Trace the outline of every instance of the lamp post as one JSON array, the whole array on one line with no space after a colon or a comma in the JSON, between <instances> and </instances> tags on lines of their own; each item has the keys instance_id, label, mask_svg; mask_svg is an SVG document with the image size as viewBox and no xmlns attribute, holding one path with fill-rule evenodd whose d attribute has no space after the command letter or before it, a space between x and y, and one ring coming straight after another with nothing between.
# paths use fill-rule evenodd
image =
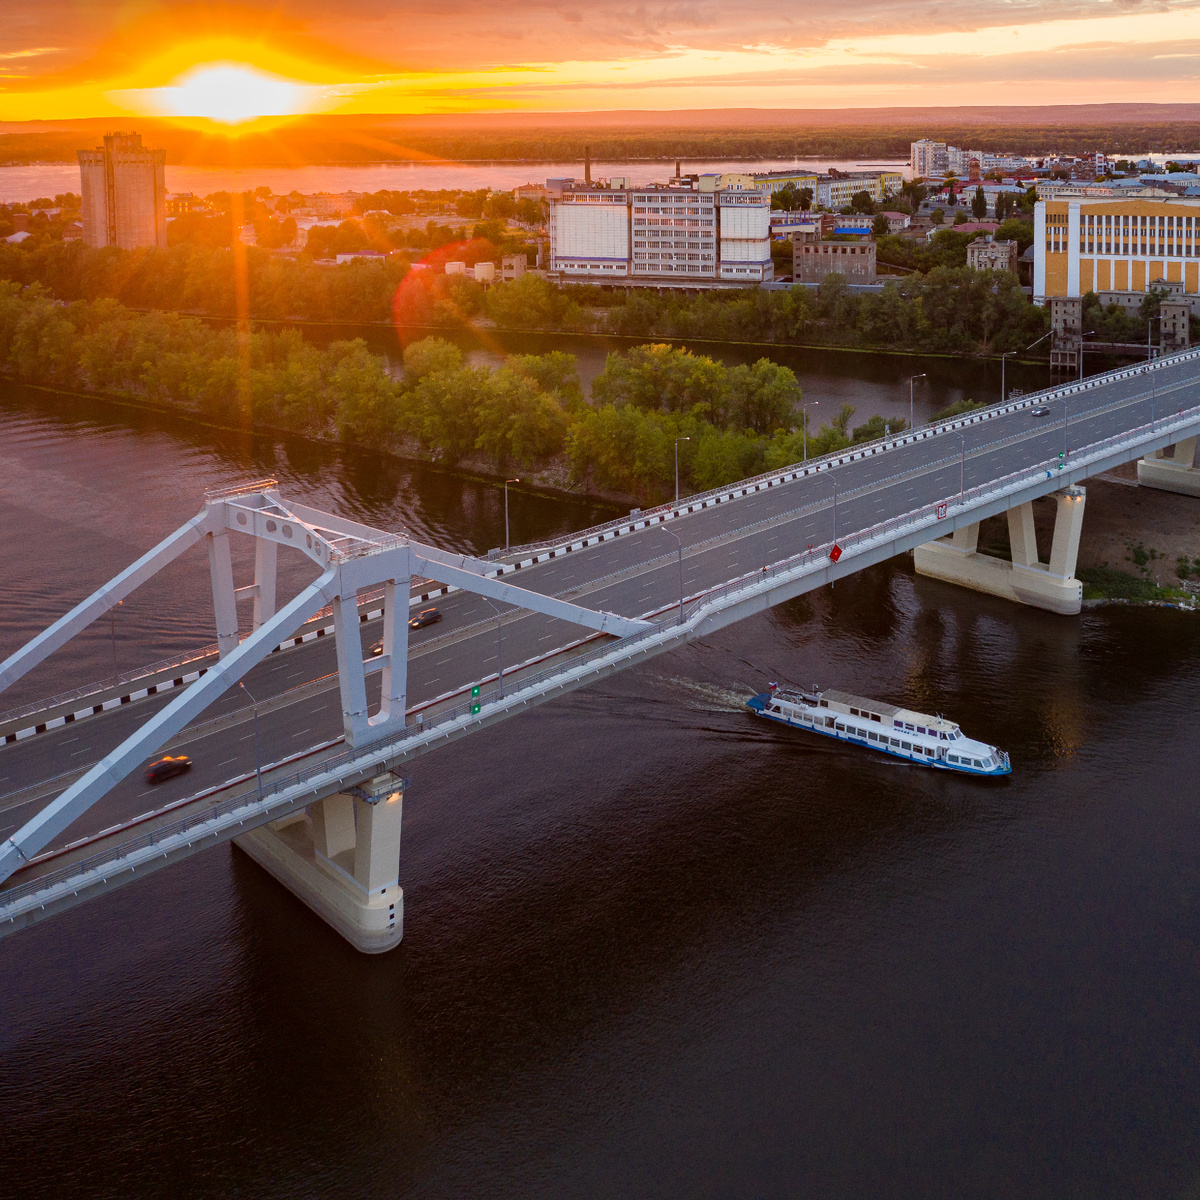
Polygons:
<instances>
[{"instance_id":1,"label":"lamp post","mask_svg":"<svg viewBox=\"0 0 1200 1200\"><path fill-rule=\"evenodd\" d=\"M683 611L684 591L682 567L682 543L680 538L673 532L664 526L660 526L661 531L672 537L677 543L677 553L679 584L679 614L678 623L683 624Z\"/></svg>"},{"instance_id":2,"label":"lamp post","mask_svg":"<svg viewBox=\"0 0 1200 1200\"><path fill-rule=\"evenodd\" d=\"M239 686L247 695L250 699L253 710L254 738L255 744L257 790L259 800L262 800L261 759L257 707L257 702L246 686L244 682L239 681Z\"/></svg>"},{"instance_id":3,"label":"lamp post","mask_svg":"<svg viewBox=\"0 0 1200 1200\"><path fill-rule=\"evenodd\" d=\"M959 436L961 445L960 466L960 505L963 503L965 494L965 436L961 431L955 430L950 430L954 435Z\"/></svg>"},{"instance_id":4,"label":"lamp post","mask_svg":"<svg viewBox=\"0 0 1200 1200\"><path fill-rule=\"evenodd\" d=\"M123 600L119 600L110 610L110 625L111 643L113 666L113 681L116 682L117 676L117 658L115 636L115 620L116 610L123 604Z\"/></svg>"},{"instance_id":5,"label":"lamp post","mask_svg":"<svg viewBox=\"0 0 1200 1200\"><path fill-rule=\"evenodd\" d=\"M803 416L803 459L806 464L807 460L807 403L802 403L801 405ZM819 406L819 402L814 401L810 402L815 406Z\"/></svg>"},{"instance_id":6,"label":"lamp post","mask_svg":"<svg viewBox=\"0 0 1200 1200\"><path fill-rule=\"evenodd\" d=\"M1006 381L1006 375L1005 370L1007 357L1014 352L1010 351L1001 353L1002 374L1001 385L1001 402L1002 404L1007 400Z\"/></svg>"},{"instance_id":7,"label":"lamp post","mask_svg":"<svg viewBox=\"0 0 1200 1200\"><path fill-rule=\"evenodd\" d=\"M519 478L505 480L504 486L505 514L505 549L508 550L510 546L509 521L509 509L508 486L511 483L516 483L521 482Z\"/></svg>"},{"instance_id":8,"label":"lamp post","mask_svg":"<svg viewBox=\"0 0 1200 1200\"><path fill-rule=\"evenodd\" d=\"M1156 378L1153 374L1151 363L1152 346L1151 339L1152 323L1157 320L1160 324L1160 347L1162 342L1161 331L1162 315L1148 318L1147 347L1147 369L1150 374L1152 389L1152 428L1156 421Z\"/></svg>"},{"instance_id":9,"label":"lamp post","mask_svg":"<svg viewBox=\"0 0 1200 1200\"><path fill-rule=\"evenodd\" d=\"M1080 334L1080 338L1078 354L1079 364L1079 380L1081 383L1084 377L1083 368L1083 352L1084 348L1083 339L1095 333L1095 331L1088 331Z\"/></svg>"},{"instance_id":10,"label":"lamp post","mask_svg":"<svg viewBox=\"0 0 1200 1200\"><path fill-rule=\"evenodd\" d=\"M504 699L503 682L502 635L502 613L488 596L483 598L496 613L497 617L498 645L497 651L498 663L498 682L499 698Z\"/></svg>"},{"instance_id":11,"label":"lamp post","mask_svg":"<svg viewBox=\"0 0 1200 1200\"><path fill-rule=\"evenodd\" d=\"M690 437L675 438L674 448L675 466L675 503L678 507L680 499L679 476L679 463L678 446L681 441L690 441Z\"/></svg>"},{"instance_id":12,"label":"lamp post","mask_svg":"<svg viewBox=\"0 0 1200 1200\"><path fill-rule=\"evenodd\" d=\"M915 423L914 414L914 384L916 379L927 377L925 373L912 376L909 380L910 386L910 431L914 428Z\"/></svg>"}]
</instances>

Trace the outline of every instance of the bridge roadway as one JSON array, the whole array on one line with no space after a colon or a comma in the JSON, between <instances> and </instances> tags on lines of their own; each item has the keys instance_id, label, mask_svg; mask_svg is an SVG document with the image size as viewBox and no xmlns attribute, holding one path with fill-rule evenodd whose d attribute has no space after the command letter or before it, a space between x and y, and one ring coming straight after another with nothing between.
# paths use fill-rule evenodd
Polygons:
<instances>
[{"instance_id":1,"label":"bridge roadway","mask_svg":"<svg viewBox=\"0 0 1200 1200\"><path fill-rule=\"evenodd\" d=\"M1053 486L1069 482L1071 450L1111 437L1200 403L1196 364L1190 359L1158 364L1152 398L1145 373L1126 373L1090 389L1049 399L1050 415L1032 417L1033 398L1014 411L899 444L837 466L836 459L800 478L569 553L518 571L513 581L525 588L628 616L663 613L679 602L680 589L674 532L683 543L683 591L690 598L811 547L821 547L839 539L897 515L927 509L977 485L1035 466L1056 471ZM97 834L139 819L163 821L217 802L233 788L252 792L256 753L252 711L243 692L232 689L164 749L190 755L192 772L153 788L137 772L121 783L0 892L94 850ZM268 781L341 750L342 721L333 638L325 638L271 655L247 676L247 685L259 701L259 736L263 764L282 764L263 773ZM47 801L169 701L170 694L134 702L0 749L0 839L7 837ZM439 601L444 622L412 634L408 677L410 722L460 702L473 683L496 678L498 622L487 600L461 591ZM505 614L503 644L506 684L603 639L566 622L501 605ZM378 620L359 627L364 650L380 636ZM1058 477L1058 454L1066 447L1068 468ZM61 853L62 843L84 846Z\"/></svg>"}]
</instances>

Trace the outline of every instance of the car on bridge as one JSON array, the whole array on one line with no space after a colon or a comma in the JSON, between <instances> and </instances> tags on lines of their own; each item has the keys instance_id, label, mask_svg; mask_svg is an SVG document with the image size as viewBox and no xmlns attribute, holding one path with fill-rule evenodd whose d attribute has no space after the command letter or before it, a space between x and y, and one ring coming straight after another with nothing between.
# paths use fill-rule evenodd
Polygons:
<instances>
[{"instance_id":1,"label":"car on bridge","mask_svg":"<svg viewBox=\"0 0 1200 1200\"><path fill-rule=\"evenodd\" d=\"M160 783L190 770L192 764L190 759L187 755L172 756L168 755L152 763L146 768L145 775L146 781L152 784Z\"/></svg>"},{"instance_id":2,"label":"car on bridge","mask_svg":"<svg viewBox=\"0 0 1200 1200\"><path fill-rule=\"evenodd\" d=\"M409 629L419 629L442 621L443 616L438 608L432 607L421 611L410 619L409 624Z\"/></svg>"},{"instance_id":3,"label":"car on bridge","mask_svg":"<svg viewBox=\"0 0 1200 1200\"><path fill-rule=\"evenodd\" d=\"M1030 416L1035 417L1044 417L1050 414L1050 408L1044 405L1040 405L1030 410Z\"/></svg>"}]
</instances>

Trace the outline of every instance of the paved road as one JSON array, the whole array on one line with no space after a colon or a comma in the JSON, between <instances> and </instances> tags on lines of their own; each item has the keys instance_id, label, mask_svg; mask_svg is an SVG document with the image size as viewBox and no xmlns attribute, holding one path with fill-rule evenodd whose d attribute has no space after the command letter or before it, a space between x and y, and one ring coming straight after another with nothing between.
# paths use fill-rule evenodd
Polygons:
<instances>
[{"instance_id":1,"label":"paved road","mask_svg":"<svg viewBox=\"0 0 1200 1200\"><path fill-rule=\"evenodd\" d=\"M682 517L666 526L683 542L683 591L690 596L809 548L839 537L958 494L961 483L966 489L1032 466L1057 463L1060 453L1122 432L1195 402L1198 391L1191 362L1154 371L1156 396L1152 401L1144 378L1117 381L1050 404L1051 414L1037 419L1024 410L906 445ZM513 581L530 589L632 617L659 612L679 601L680 581L675 539L658 527L625 535L522 570ZM196 764L188 775L152 788L137 773L116 787L60 840L70 842L255 770L255 733L247 696L235 687L171 743ZM260 703L259 732L263 763L276 762L325 745L342 734L334 642L329 637L273 655L248 675L246 683ZM99 759L172 698L170 694L138 702L0 749L0 837L7 836L68 782ZM459 695L474 682L494 677L497 667L497 615L484 599L459 592L438 602L446 620L412 635L409 672L409 708ZM504 605L503 653L506 672L591 636L586 629ZM364 649L381 636L379 621L360 626Z\"/></svg>"}]
</instances>

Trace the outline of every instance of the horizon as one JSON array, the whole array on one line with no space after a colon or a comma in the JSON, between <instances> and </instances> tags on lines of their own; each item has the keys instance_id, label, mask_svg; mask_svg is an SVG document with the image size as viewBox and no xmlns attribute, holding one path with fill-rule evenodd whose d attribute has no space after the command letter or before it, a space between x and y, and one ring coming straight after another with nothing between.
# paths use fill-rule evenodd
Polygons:
<instances>
[{"instance_id":1,"label":"horizon","mask_svg":"<svg viewBox=\"0 0 1200 1200\"><path fill-rule=\"evenodd\" d=\"M504 11L463 0L437 12L348 1L335 14L297 0L276 8L253 4L128 7L105 1L82 10L49 0L0 30L0 122L164 119L211 122L228 130L267 129L305 115L435 118L560 117L750 111L815 113L845 111L884 113L904 108L961 110L964 89L981 109L1130 104L1176 106L1180 95L1195 94L1200 47L1200 0L1172 0L1153 9L1136 1L1068 6L1030 0L1015 13L1009 4L944 5L920 15L876 0L859 0L832 19L760 0L730 16L722 10L682 10L664 4L636 8L526 5ZM1005 104L1010 95L1040 98L1038 106Z\"/></svg>"}]
</instances>

